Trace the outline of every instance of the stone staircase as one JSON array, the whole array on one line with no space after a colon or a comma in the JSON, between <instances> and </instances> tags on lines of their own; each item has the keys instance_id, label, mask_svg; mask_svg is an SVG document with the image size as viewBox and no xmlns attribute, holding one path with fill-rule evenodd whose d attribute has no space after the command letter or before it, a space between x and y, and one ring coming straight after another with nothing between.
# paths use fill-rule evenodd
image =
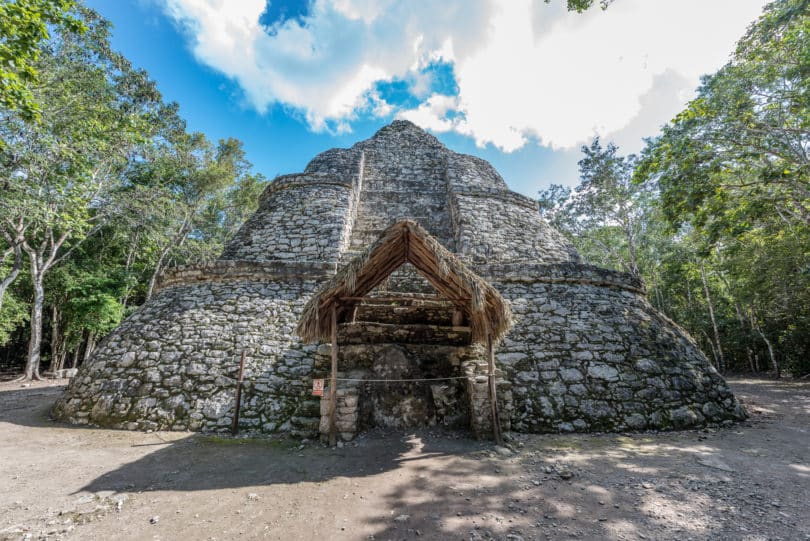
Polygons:
<instances>
[{"instance_id":1,"label":"stone staircase","mask_svg":"<svg viewBox=\"0 0 810 541\"><path fill-rule=\"evenodd\" d=\"M451 302L438 299L435 295L399 293L397 297L368 297L358 304L353 320L338 326L338 378L336 422L341 439L350 440L359 432L374 427L408 428L438 424L461 429L471 429L475 435L487 438L491 433L491 415L488 394L487 364L483 347L471 344L470 330ZM498 370L499 404L502 410L502 426L508 431L511 406L511 391ZM322 396L320 432L326 438L329 428L329 385ZM331 347L322 345L316 368L329 381ZM455 378L449 380L368 382L368 380L405 380Z\"/></svg>"},{"instance_id":2,"label":"stone staircase","mask_svg":"<svg viewBox=\"0 0 810 541\"><path fill-rule=\"evenodd\" d=\"M362 189L359 198L357 218L353 225L348 249L342 254L341 262L348 261L376 240L387 227L400 220L409 219L416 221L450 250L454 249L454 238L447 199L446 186L446 165L443 156L412 154L405 150L396 160L391 160L389 155L382 159L376 151L370 149L365 152Z\"/></svg>"}]
</instances>

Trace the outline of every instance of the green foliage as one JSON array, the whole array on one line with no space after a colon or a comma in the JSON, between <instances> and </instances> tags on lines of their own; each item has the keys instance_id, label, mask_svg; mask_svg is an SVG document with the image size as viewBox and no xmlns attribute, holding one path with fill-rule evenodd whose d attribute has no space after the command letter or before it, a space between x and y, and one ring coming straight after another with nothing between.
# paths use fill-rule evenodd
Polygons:
<instances>
[{"instance_id":1,"label":"green foliage","mask_svg":"<svg viewBox=\"0 0 810 541\"><path fill-rule=\"evenodd\" d=\"M779 0L767 6L763 15L739 43L732 61L715 74L705 78L694 101L664 129L661 137L649 143L636 174L637 182L655 178L660 185L666 218L675 229L684 221L702 229L711 241L739 234L751 227L766 213L775 213L787 223L806 224L810 219L810 163L807 158L810 141L810 0Z\"/></svg>"},{"instance_id":2,"label":"green foliage","mask_svg":"<svg viewBox=\"0 0 810 541\"><path fill-rule=\"evenodd\" d=\"M761 371L784 367L797 376L810 373L810 99L810 0L779 0L770 4L739 42L732 60L716 73L703 79L696 98L662 130L662 136L648 142L639 161L619 156L612 144L603 149L598 141L583 149L584 157L580 163L581 183L573 190L555 186L541 194L540 210L553 224L568 235L588 262L628 271L633 258L646 283L651 302L689 330L718 365L722 357L729 369ZM635 258L630 248L635 243Z\"/></svg>"},{"instance_id":3,"label":"green foliage","mask_svg":"<svg viewBox=\"0 0 810 541\"><path fill-rule=\"evenodd\" d=\"M108 258L102 243L87 246L68 263L59 267L52 272L47 281L48 299L49 304L57 306L60 320L58 324L68 347L73 348L77 347L87 333L103 336L117 326L124 317L125 309L120 300L127 283L116 266L114 260Z\"/></svg>"},{"instance_id":4,"label":"green foliage","mask_svg":"<svg viewBox=\"0 0 810 541\"><path fill-rule=\"evenodd\" d=\"M259 194L264 187L264 176L248 174L251 166L246 160L241 142L234 139L221 140L216 146L200 133L189 134L178 129L176 120L165 124L163 135L146 149L145 159L133 165L127 172L127 184L124 190L130 203L122 218L131 224L142 247L139 251L151 262L151 273L146 290L146 296L151 295L158 273L169 263L178 264L197 263L213 259L221 253L225 242L256 208Z\"/></svg>"},{"instance_id":5,"label":"green foliage","mask_svg":"<svg viewBox=\"0 0 810 541\"><path fill-rule=\"evenodd\" d=\"M7 292L4 298L2 308L0 308L0 346L4 346L9 342L12 332L18 327L27 321L29 309L26 303L11 292Z\"/></svg>"},{"instance_id":6,"label":"green foliage","mask_svg":"<svg viewBox=\"0 0 810 541\"><path fill-rule=\"evenodd\" d=\"M39 70L36 64L42 48L50 38L49 27L54 28L58 31L78 33L85 31L84 23L76 16L77 3L73 0L0 0L0 106L20 113L22 117L28 121L40 119L40 106L30 87L38 82Z\"/></svg>"},{"instance_id":7,"label":"green foliage","mask_svg":"<svg viewBox=\"0 0 810 541\"><path fill-rule=\"evenodd\" d=\"M639 234L640 220L645 209L644 200L648 195L645 187L632 182L632 175L635 162L635 156L623 157L618 154L618 148L612 143L603 148L597 137L590 146L581 147L584 157L579 163L581 183L573 190L555 184L540 194L540 211L556 228L568 234L584 257L595 264L628 272L639 275L636 241Z\"/></svg>"},{"instance_id":8,"label":"green foliage","mask_svg":"<svg viewBox=\"0 0 810 541\"><path fill-rule=\"evenodd\" d=\"M0 110L0 137L4 143L0 157L0 165L5 181L5 189L0 214L8 222L24 221L29 245L39 244L49 236L67 235L66 244L81 237L103 218L108 208L110 187L115 183L115 173L124 165L133 146L149 135L151 118L161 97L144 73L133 69L123 58L109 50L109 25L92 12L83 11L87 32L80 35L66 35L49 41L36 65L40 72L39 83L33 89L33 94L42 105L40 122L33 125L12 110Z\"/></svg>"},{"instance_id":9,"label":"green foliage","mask_svg":"<svg viewBox=\"0 0 810 541\"><path fill-rule=\"evenodd\" d=\"M596 0L567 0L567 7L568 11L575 11L579 13L583 13L591 8L596 4ZM602 10L607 9L609 5L613 3L613 0L600 0L598 3ZM545 0L546 3L550 3L552 0Z\"/></svg>"},{"instance_id":10,"label":"green foliage","mask_svg":"<svg viewBox=\"0 0 810 541\"><path fill-rule=\"evenodd\" d=\"M124 308L117 298L110 290L116 289L119 284L109 278L95 275L89 275L69 289L67 293L71 297L67 305L67 314L71 321L71 329L74 335L80 335L79 331L87 331L103 336L117 326L123 318Z\"/></svg>"},{"instance_id":11,"label":"green foliage","mask_svg":"<svg viewBox=\"0 0 810 541\"><path fill-rule=\"evenodd\" d=\"M145 72L133 68L127 60L109 47L109 23L90 10L79 6L73 11L83 32L58 31L37 45L38 56L31 63L38 77L27 82L38 107L39 122L31 122L25 111L0 102L0 181L3 195L0 199L0 246L8 255L15 239L21 239L27 267L5 296L7 300L0 313L0 339L6 340L10 332L23 323L25 310L30 312L32 345L43 335L52 358L64 360L67 353L91 345L119 323L131 305L147 297L160 270L169 264L199 262L216 258L227 240L255 208L265 178L252 174L240 142L230 138L213 145L203 134L188 134L175 104L166 104ZM39 366L39 346L27 362L30 367ZM24 352L23 343L11 350Z\"/></svg>"}]
</instances>

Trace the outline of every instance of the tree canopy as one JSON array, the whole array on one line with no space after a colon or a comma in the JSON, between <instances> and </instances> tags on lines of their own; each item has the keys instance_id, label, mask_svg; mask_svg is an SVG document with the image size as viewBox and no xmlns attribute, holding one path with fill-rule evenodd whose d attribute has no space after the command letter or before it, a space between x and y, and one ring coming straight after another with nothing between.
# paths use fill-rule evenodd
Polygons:
<instances>
[{"instance_id":1,"label":"tree canopy","mask_svg":"<svg viewBox=\"0 0 810 541\"><path fill-rule=\"evenodd\" d=\"M29 62L37 77L25 79L38 116L32 123L29 109L8 103L0 107L0 166L4 193L0 206L0 341L14 340L13 330L28 319L29 331L16 337L27 341L26 378L37 378L44 345L54 370L62 367L69 353L77 363L80 347L89 356L97 339L117 325L128 309L150 295L156 277L168 262L203 261L217 256L223 244L255 206L264 178L253 174L238 140L227 139L215 144L199 133L188 133L176 105L165 102L146 72L133 67L126 58L110 49L110 24L91 10L65 2L60 8L73 9L74 23L46 36Z\"/></svg>"},{"instance_id":2,"label":"tree canopy","mask_svg":"<svg viewBox=\"0 0 810 541\"><path fill-rule=\"evenodd\" d=\"M39 72L37 64L42 48L47 44L52 28L62 32L82 32L85 28L76 12L77 4L75 0L0 0L0 106L19 113L25 120L38 120L40 116L40 105L34 96L31 86L37 83Z\"/></svg>"},{"instance_id":3,"label":"tree canopy","mask_svg":"<svg viewBox=\"0 0 810 541\"><path fill-rule=\"evenodd\" d=\"M78 364L90 356L98 340L152 294L158 274L169 265L202 262L218 257L226 241L255 208L265 181L247 161L241 142L232 138L212 142L204 134L189 132L176 104L165 102L151 78L109 47L110 23L73 0L0 0L0 333L0 349L31 377L37 377L42 359L51 370ZM637 156L625 156L614 144L596 139L583 147L578 187L552 186L539 197L540 213L572 240L587 261L643 277L652 303L692 333L719 369L810 374L810 90L810 0L775 0L744 34L727 65L702 80L696 96ZM569 10L607 9L611 1L567 0Z\"/></svg>"},{"instance_id":4,"label":"tree canopy","mask_svg":"<svg viewBox=\"0 0 810 541\"><path fill-rule=\"evenodd\" d=\"M582 13L588 10L598 3L596 0L567 0L567 7L568 11L575 11L579 13ZM598 4L603 10L607 9L609 5L613 3L613 0L599 0ZM552 0L545 0L546 3L550 3Z\"/></svg>"},{"instance_id":5,"label":"tree canopy","mask_svg":"<svg viewBox=\"0 0 810 541\"><path fill-rule=\"evenodd\" d=\"M647 283L653 303L692 332L721 368L756 371L769 369L778 374L783 366L796 375L810 373L810 186L810 87L810 0L778 0L769 4L740 40L730 61L714 74L704 77L694 100L663 129L660 136L649 140L640 157L621 157L613 145L603 148L598 140L583 149L584 157L580 164L581 184L572 190L556 186L540 194L540 209L551 221L569 235L585 257L595 263L633 272L632 259Z\"/></svg>"}]
</instances>

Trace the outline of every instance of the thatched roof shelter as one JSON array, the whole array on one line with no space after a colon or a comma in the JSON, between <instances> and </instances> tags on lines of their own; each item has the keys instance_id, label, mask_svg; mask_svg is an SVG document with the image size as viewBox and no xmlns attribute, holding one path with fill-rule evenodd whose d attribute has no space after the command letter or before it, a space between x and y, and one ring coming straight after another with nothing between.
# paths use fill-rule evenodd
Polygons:
<instances>
[{"instance_id":1,"label":"thatched roof shelter","mask_svg":"<svg viewBox=\"0 0 810 541\"><path fill-rule=\"evenodd\" d=\"M343 267L315 293L305 307L296 331L305 342L330 341L332 310L335 309L337 321L341 321L360 298L365 296L403 264L410 263L435 289L441 298L451 301L466 313L473 342L486 342L488 334L495 341L507 332L512 323L510 305L492 286L469 269L460 259L450 252L415 221L405 220L393 224L385 230L377 241Z\"/></svg>"}]
</instances>

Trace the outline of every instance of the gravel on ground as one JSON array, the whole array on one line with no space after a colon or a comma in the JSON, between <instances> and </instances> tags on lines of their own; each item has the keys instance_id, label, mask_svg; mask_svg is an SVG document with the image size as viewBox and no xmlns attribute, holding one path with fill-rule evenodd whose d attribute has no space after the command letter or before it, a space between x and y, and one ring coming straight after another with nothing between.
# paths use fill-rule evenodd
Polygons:
<instances>
[{"instance_id":1,"label":"gravel on ground","mask_svg":"<svg viewBox=\"0 0 810 541\"><path fill-rule=\"evenodd\" d=\"M810 540L810 383L731 378L729 384L750 412L750 420L729 426L679 432L587 435L515 435L506 448L471 439L467 435L435 429L411 431L373 431L337 449L316 442L274 438L236 438L176 432L129 432L63 425L49 420L48 411L66 382L0 383L0 540L34 539L199 540L265 539L305 540L496 539L513 541L559 539L658 540Z\"/></svg>"}]
</instances>

